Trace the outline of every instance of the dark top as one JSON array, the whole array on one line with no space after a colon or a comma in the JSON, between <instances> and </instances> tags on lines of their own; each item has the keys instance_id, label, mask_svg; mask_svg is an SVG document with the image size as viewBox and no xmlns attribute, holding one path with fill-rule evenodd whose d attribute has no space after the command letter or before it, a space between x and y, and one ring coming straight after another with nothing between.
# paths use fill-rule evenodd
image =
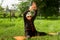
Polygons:
<instances>
[{"instance_id":1,"label":"dark top","mask_svg":"<svg viewBox=\"0 0 60 40\"><path fill-rule=\"evenodd\" d=\"M34 19L35 19L37 14L37 10L34 11L34 14L31 20L30 21L26 18L26 14L31 11L28 10L24 13L23 18L24 16L24 21L25 31L31 30L32 31L36 31L34 24Z\"/></svg>"}]
</instances>

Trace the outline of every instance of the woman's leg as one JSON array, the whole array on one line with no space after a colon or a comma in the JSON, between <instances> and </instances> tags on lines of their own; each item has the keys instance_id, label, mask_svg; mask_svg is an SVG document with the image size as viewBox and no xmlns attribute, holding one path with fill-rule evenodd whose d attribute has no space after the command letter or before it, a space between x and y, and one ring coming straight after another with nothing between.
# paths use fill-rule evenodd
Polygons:
<instances>
[{"instance_id":1,"label":"woman's leg","mask_svg":"<svg viewBox=\"0 0 60 40\"><path fill-rule=\"evenodd\" d=\"M44 36L49 35L47 33L43 32L38 32L37 30L36 35L37 36Z\"/></svg>"},{"instance_id":2,"label":"woman's leg","mask_svg":"<svg viewBox=\"0 0 60 40\"><path fill-rule=\"evenodd\" d=\"M56 35L60 35L60 32L55 33L53 32L48 33L42 32L37 32L37 36L41 36L52 35L50 36Z\"/></svg>"},{"instance_id":3,"label":"woman's leg","mask_svg":"<svg viewBox=\"0 0 60 40\"><path fill-rule=\"evenodd\" d=\"M49 35L47 33L43 32L39 32L36 34L40 36L44 36Z\"/></svg>"}]
</instances>

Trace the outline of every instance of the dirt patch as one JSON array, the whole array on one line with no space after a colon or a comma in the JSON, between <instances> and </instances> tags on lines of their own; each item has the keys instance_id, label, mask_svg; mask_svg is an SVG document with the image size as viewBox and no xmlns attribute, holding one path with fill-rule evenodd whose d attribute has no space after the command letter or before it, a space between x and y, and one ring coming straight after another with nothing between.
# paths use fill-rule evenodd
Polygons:
<instances>
[{"instance_id":1,"label":"dirt patch","mask_svg":"<svg viewBox=\"0 0 60 40\"><path fill-rule=\"evenodd\" d=\"M27 38L24 36L15 36L14 39L19 40L25 40Z\"/></svg>"}]
</instances>

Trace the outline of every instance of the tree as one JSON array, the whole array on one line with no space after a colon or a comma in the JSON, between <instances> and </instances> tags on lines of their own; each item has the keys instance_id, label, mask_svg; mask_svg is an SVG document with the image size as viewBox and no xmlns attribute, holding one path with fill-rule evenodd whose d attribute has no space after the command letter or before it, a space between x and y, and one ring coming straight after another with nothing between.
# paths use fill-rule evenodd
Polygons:
<instances>
[{"instance_id":1,"label":"tree","mask_svg":"<svg viewBox=\"0 0 60 40\"><path fill-rule=\"evenodd\" d=\"M4 10L0 5L0 16L3 15L4 11Z\"/></svg>"},{"instance_id":2,"label":"tree","mask_svg":"<svg viewBox=\"0 0 60 40\"><path fill-rule=\"evenodd\" d=\"M28 10L28 9L30 5L30 1L32 0L28 0L25 2L21 2L18 6L19 11L20 9L20 16L23 16L21 15L25 12L24 11Z\"/></svg>"},{"instance_id":3,"label":"tree","mask_svg":"<svg viewBox=\"0 0 60 40\"><path fill-rule=\"evenodd\" d=\"M38 13L39 17L40 15L45 17L46 18L49 16L54 16L52 15L58 16L58 10L59 12L58 4L58 0L34 0L30 1L30 0L26 2L21 2L21 5L20 3L19 7L21 14L26 10L28 9L29 5L32 5L29 3L36 2L38 9Z\"/></svg>"},{"instance_id":4,"label":"tree","mask_svg":"<svg viewBox=\"0 0 60 40\"><path fill-rule=\"evenodd\" d=\"M41 15L45 16L46 19L48 16L53 16L54 15L58 16L58 10L59 12L58 4L58 0L42 0L36 1L38 0L32 0L35 1L39 10L39 12L38 10L39 14L43 14Z\"/></svg>"}]
</instances>

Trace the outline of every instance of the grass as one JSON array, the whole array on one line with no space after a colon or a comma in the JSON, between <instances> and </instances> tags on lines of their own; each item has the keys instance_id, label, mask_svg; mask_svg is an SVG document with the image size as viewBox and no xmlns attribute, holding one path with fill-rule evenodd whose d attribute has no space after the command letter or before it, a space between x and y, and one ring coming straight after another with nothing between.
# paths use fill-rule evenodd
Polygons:
<instances>
[{"instance_id":1,"label":"grass","mask_svg":"<svg viewBox=\"0 0 60 40\"><path fill-rule=\"evenodd\" d=\"M12 18L11 20L8 18L0 18L0 40L16 40L12 37L17 36L23 36L24 34L24 27L23 18ZM59 32L60 30L60 20L48 20L46 19L42 20L44 19L39 20L41 19L36 19L34 23L35 23L35 26L37 31L49 33L50 32ZM34 38L29 39L31 40L60 40L60 36L58 35L56 36L42 36Z\"/></svg>"}]
</instances>

